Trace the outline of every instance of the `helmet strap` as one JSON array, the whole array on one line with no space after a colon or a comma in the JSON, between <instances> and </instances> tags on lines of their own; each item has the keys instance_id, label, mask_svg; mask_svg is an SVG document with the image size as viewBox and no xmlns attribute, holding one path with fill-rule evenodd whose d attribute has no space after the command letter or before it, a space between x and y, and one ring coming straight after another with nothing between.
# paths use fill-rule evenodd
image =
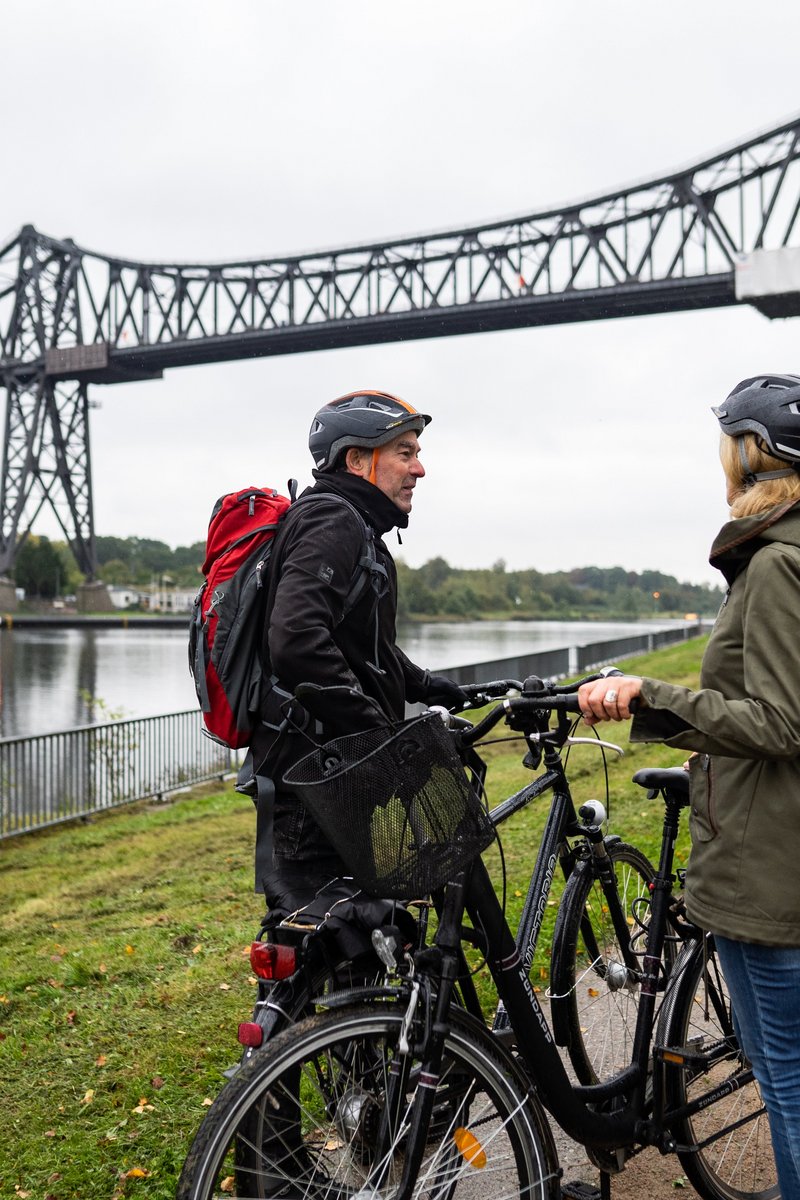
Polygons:
<instances>
[{"instance_id":1,"label":"helmet strap","mask_svg":"<svg viewBox=\"0 0 800 1200\"><path fill-rule=\"evenodd\" d=\"M377 463L380 452L380 447L373 449L370 470L368 477L368 482L376 486Z\"/></svg>"},{"instance_id":2,"label":"helmet strap","mask_svg":"<svg viewBox=\"0 0 800 1200\"><path fill-rule=\"evenodd\" d=\"M746 489L751 487L758 482L797 474L794 467L765 472L754 473L750 466L744 436L737 438L740 463L744 473L744 485Z\"/></svg>"}]
</instances>

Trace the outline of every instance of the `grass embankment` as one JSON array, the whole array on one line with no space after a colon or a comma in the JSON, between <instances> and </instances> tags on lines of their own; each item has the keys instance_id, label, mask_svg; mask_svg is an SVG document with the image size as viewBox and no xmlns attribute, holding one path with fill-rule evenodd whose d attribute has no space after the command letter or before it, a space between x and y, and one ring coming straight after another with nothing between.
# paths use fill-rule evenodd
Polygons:
<instances>
[{"instance_id":1,"label":"grass embankment","mask_svg":"<svg viewBox=\"0 0 800 1200\"><path fill-rule=\"evenodd\" d=\"M167 805L141 805L78 824L0 843L0 1060L5 1102L0 1107L0 1196L36 1200L117 1200L130 1197L169 1200L192 1134L222 1082L220 1072L237 1059L236 1024L249 1015L254 988L246 955L263 907L252 893L253 808L248 801L230 791L182 797ZM612 829L654 855L660 835L659 809L629 780L634 770L647 763L678 764L684 755L658 747L636 747L609 764ZM539 802L506 824L503 836L510 913L520 908L547 803ZM696 686L702 642L692 642L627 662L628 668ZM518 743L488 747L492 803L520 787L526 779ZM597 749L574 748L569 770L577 800L604 796L604 779ZM547 976L546 946L535 964L535 976ZM601 728L610 741L626 738L624 727Z\"/></svg>"}]
</instances>

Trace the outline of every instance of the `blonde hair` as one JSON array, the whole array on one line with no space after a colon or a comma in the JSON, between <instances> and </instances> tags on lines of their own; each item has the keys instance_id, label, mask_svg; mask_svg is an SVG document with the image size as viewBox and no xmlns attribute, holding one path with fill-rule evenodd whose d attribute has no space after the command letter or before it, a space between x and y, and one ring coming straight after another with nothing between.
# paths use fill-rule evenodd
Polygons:
<instances>
[{"instance_id":1,"label":"blonde hair","mask_svg":"<svg viewBox=\"0 0 800 1200\"><path fill-rule=\"evenodd\" d=\"M739 444L740 439L723 433L720 442L720 456L724 472L733 498L730 504L730 515L735 518L759 514L787 501L800 499L800 474L793 470L791 474L748 484L747 472L741 460ZM786 469L788 465L785 461L777 459L768 452L756 434L749 432L742 435L749 471L753 474Z\"/></svg>"}]
</instances>

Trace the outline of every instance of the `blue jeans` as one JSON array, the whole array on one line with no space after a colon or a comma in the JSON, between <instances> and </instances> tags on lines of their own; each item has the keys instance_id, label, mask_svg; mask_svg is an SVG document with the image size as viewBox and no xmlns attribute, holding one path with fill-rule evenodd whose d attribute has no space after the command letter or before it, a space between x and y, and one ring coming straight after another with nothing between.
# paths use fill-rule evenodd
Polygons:
<instances>
[{"instance_id":1,"label":"blue jeans","mask_svg":"<svg viewBox=\"0 0 800 1200\"><path fill-rule=\"evenodd\" d=\"M800 948L762 946L715 936L719 957L733 1004L736 1027L743 1048L753 1067L768 1113L781 1194L785 1199L800 1198Z\"/></svg>"}]
</instances>

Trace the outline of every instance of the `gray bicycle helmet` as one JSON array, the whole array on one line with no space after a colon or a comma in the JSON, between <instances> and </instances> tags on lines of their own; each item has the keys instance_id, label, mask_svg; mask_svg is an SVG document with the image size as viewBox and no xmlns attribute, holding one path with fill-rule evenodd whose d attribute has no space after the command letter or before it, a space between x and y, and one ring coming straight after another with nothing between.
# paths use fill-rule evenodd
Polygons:
<instances>
[{"instance_id":1,"label":"gray bicycle helmet","mask_svg":"<svg viewBox=\"0 0 800 1200\"><path fill-rule=\"evenodd\" d=\"M397 397L385 392L374 390L362 390L340 397L319 410L312 421L309 437L309 448L319 471L330 471L335 469L341 451L350 446L376 448L389 442L407 429L420 433L431 420L430 416L418 412Z\"/></svg>"},{"instance_id":2,"label":"gray bicycle helmet","mask_svg":"<svg viewBox=\"0 0 800 1200\"><path fill-rule=\"evenodd\" d=\"M761 375L744 380L735 387L722 405L712 408L724 433L734 437L749 432L756 434L773 457L800 466L800 375Z\"/></svg>"}]
</instances>

